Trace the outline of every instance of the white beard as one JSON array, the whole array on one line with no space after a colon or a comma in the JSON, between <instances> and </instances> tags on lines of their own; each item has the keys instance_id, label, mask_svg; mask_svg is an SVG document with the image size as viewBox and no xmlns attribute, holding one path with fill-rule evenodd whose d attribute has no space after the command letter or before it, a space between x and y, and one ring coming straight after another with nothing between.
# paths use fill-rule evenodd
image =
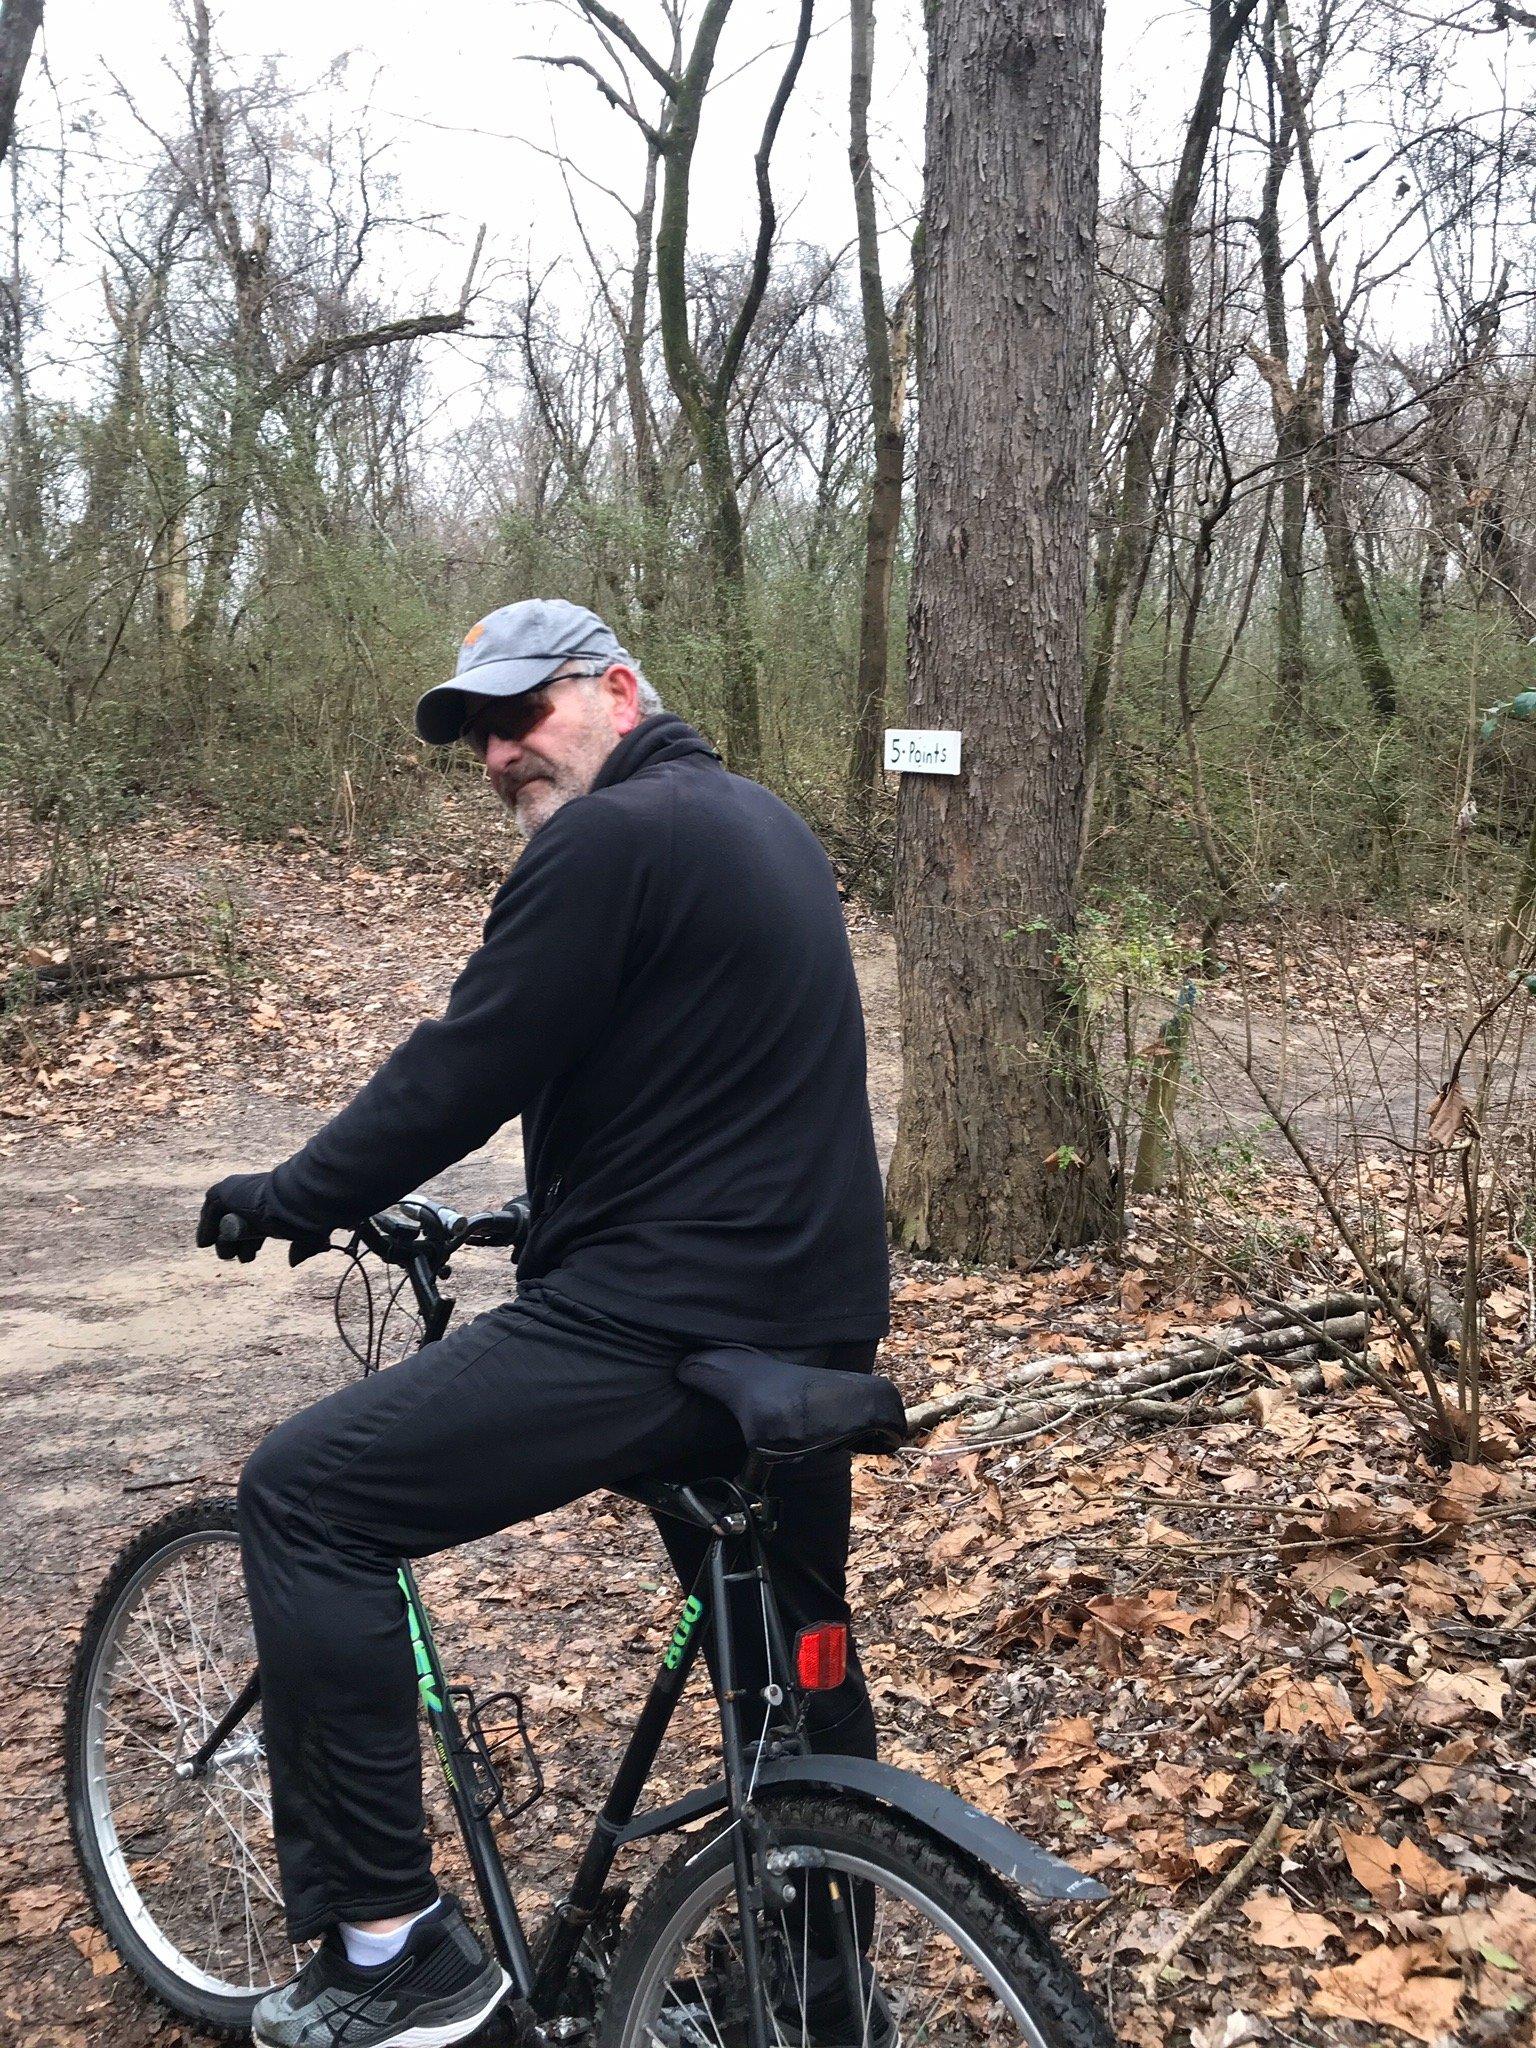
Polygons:
<instances>
[{"instance_id":1,"label":"white beard","mask_svg":"<svg viewBox=\"0 0 1536 2048\"><path fill-rule=\"evenodd\" d=\"M539 777L524 784L515 794L513 808L516 824L525 837L531 837L562 806L583 791L572 788L561 789L555 782Z\"/></svg>"}]
</instances>

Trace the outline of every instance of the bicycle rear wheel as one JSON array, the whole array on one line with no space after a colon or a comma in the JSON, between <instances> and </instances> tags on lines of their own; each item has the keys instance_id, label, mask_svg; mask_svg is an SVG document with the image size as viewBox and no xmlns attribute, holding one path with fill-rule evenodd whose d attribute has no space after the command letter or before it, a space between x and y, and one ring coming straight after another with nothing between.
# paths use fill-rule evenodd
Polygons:
<instances>
[{"instance_id":1,"label":"bicycle rear wheel","mask_svg":"<svg viewBox=\"0 0 1536 2048\"><path fill-rule=\"evenodd\" d=\"M980 1865L905 1816L855 1798L801 1794L762 1803L774 1843L768 1866L788 1894L759 1918L767 1985L765 2032L770 2048L1114 2048L1112 2036L1080 1980L1016 1897ZM748 2015L729 1827L702 1844L690 1837L663 1867L637 1906L616 1961L601 2025L600 2048L747 2048Z\"/></svg>"},{"instance_id":2,"label":"bicycle rear wheel","mask_svg":"<svg viewBox=\"0 0 1536 2048\"><path fill-rule=\"evenodd\" d=\"M141 1532L117 1558L93 1605L74 1663L65 1726L68 1812L81 1869L100 1924L117 1953L158 1999L212 2033L247 2033L251 2009L264 1991L292 1976L305 1958L287 1939L279 1891L259 1701L229 1735L200 1778L178 1777L176 1768L198 1749L255 1670L255 1649L240 1562L233 1500L184 1505Z\"/></svg>"}]
</instances>

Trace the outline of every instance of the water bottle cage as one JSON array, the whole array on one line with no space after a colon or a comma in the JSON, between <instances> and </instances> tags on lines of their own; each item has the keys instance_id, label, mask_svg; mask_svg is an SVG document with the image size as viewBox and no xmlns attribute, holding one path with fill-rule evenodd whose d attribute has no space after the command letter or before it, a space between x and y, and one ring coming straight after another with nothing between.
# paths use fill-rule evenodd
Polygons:
<instances>
[{"instance_id":1,"label":"water bottle cage","mask_svg":"<svg viewBox=\"0 0 1536 2048\"><path fill-rule=\"evenodd\" d=\"M459 1718L464 1744L461 1756L476 1817L482 1819L499 1810L510 1820L525 1812L544 1794L544 1777L527 1729L523 1698L513 1691L501 1691L480 1701L471 1687L450 1688L449 1697ZM525 1772L529 1789L516 1804L508 1804L505 1771L506 1777ZM492 1738L486 1728L498 1709L513 1723Z\"/></svg>"}]
</instances>

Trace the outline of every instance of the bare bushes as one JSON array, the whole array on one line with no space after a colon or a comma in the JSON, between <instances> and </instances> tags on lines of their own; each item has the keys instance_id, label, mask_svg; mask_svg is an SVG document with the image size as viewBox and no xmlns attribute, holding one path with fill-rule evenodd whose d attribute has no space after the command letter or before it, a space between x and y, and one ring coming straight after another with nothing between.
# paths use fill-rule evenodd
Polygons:
<instances>
[{"instance_id":1,"label":"bare bushes","mask_svg":"<svg viewBox=\"0 0 1536 2048\"><path fill-rule=\"evenodd\" d=\"M1495 919L1463 909L1461 928L1448 931L1442 911L1433 935L1362 919L1306 920L1278 915L1227 934L1227 974L1200 991L1174 1102L1160 1086L1155 1038L1120 1069L1126 1095L1140 1084L1142 1129L1148 1103L1170 1123L1169 1163L1153 1213L1184 1240L1192 1261L1223 1273L1256 1299L1305 1286L1363 1292L1376 1306L1360 1369L1409 1417L1427 1450L1440 1459L1508 1455L1509 1431L1488 1415L1511 1363L1536 1345L1531 1252L1536 1201L1536 998L1535 951L1513 975L1497 961Z\"/></svg>"}]
</instances>

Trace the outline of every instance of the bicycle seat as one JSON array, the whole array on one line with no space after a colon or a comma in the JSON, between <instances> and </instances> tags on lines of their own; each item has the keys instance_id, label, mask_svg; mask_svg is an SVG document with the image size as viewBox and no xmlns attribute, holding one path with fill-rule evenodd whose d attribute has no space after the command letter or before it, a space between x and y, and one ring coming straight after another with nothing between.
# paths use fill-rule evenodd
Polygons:
<instances>
[{"instance_id":1,"label":"bicycle seat","mask_svg":"<svg viewBox=\"0 0 1536 2048\"><path fill-rule=\"evenodd\" d=\"M773 1457L790 1457L832 1447L862 1452L890 1452L906 1442L909 1432L901 1396L891 1381L879 1375L803 1366L749 1347L722 1345L689 1354L676 1368L679 1382L721 1403L731 1412L750 1451Z\"/></svg>"}]
</instances>

